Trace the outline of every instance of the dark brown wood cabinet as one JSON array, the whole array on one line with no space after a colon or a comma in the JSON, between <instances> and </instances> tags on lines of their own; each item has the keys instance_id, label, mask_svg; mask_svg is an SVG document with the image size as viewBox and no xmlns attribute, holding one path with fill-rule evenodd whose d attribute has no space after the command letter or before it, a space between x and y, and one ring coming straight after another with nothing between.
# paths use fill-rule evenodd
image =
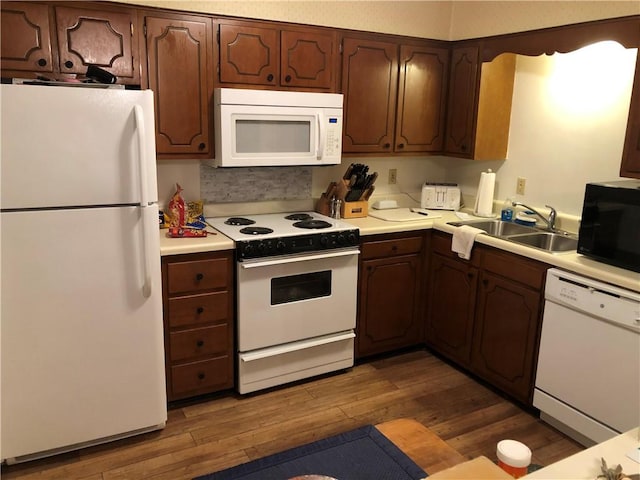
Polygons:
<instances>
[{"instance_id":1,"label":"dark brown wood cabinet","mask_svg":"<svg viewBox=\"0 0 640 480\"><path fill-rule=\"evenodd\" d=\"M490 62L480 63L480 49L476 46L464 46L452 48L446 127L444 147L445 154L479 160L493 160L506 159L515 73L516 57L512 54L503 54Z\"/></svg>"},{"instance_id":2,"label":"dark brown wood cabinet","mask_svg":"<svg viewBox=\"0 0 640 480\"><path fill-rule=\"evenodd\" d=\"M147 87L154 91L156 123L156 150L159 158L202 158L210 158L213 154L212 142L213 135L211 106L213 89L213 57L212 53L213 31L212 20L207 17L168 14L144 17L144 29L147 61L146 68Z\"/></svg>"},{"instance_id":3,"label":"dark brown wood cabinet","mask_svg":"<svg viewBox=\"0 0 640 480\"><path fill-rule=\"evenodd\" d=\"M420 318L422 265L424 237L421 233L405 234L377 235L363 241L361 247L358 314L356 332L356 358L393 351L397 349L422 343L423 339L423 330Z\"/></svg>"},{"instance_id":4,"label":"dark brown wood cabinet","mask_svg":"<svg viewBox=\"0 0 640 480\"><path fill-rule=\"evenodd\" d=\"M344 37L343 42L342 79L342 92L345 96L343 138L343 151L351 153L366 153L437 152L442 150L444 135L445 95L448 71L448 49L421 44L402 45L397 42L383 41L383 37Z\"/></svg>"},{"instance_id":5,"label":"dark brown wood cabinet","mask_svg":"<svg viewBox=\"0 0 640 480\"><path fill-rule=\"evenodd\" d=\"M330 92L335 90L336 33L330 30L322 30L311 27L291 28L281 28L276 25L259 22L243 22L227 20L221 20L219 24L219 83L226 84L251 85L276 88L287 87L301 89L319 90Z\"/></svg>"},{"instance_id":6,"label":"dark brown wood cabinet","mask_svg":"<svg viewBox=\"0 0 640 480\"><path fill-rule=\"evenodd\" d=\"M640 58L637 58L633 87L624 147L620 173L621 176L625 177L640 178Z\"/></svg>"},{"instance_id":7,"label":"dark brown wood cabinet","mask_svg":"<svg viewBox=\"0 0 640 480\"><path fill-rule=\"evenodd\" d=\"M232 388L234 384L234 362L233 255L231 251L167 256L162 258L164 327L165 333L165 356L168 400L172 401Z\"/></svg>"},{"instance_id":8,"label":"dark brown wood cabinet","mask_svg":"<svg viewBox=\"0 0 640 480\"><path fill-rule=\"evenodd\" d=\"M53 3L32 4L28 2L2 2L2 76L33 78L40 75L48 78L85 77L88 65L95 65L117 76L119 84L140 84L138 44L134 29L137 19L137 11L131 8L83 3Z\"/></svg>"},{"instance_id":9,"label":"dark brown wood cabinet","mask_svg":"<svg viewBox=\"0 0 640 480\"><path fill-rule=\"evenodd\" d=\"M433 231L429 283L429 295L425 339L428 346L524 404L531 404L542 317L543 293L545 274L549 265L504 251L481 245L474 246L471 260L461 260L451 253L451 235Z\"/></svg>"},{"instance_id":10,"label":"dark brown wood cabinet","mask_svg":"<svg viewBox=\"0 0 640 480\"><path fill-rule=\"evenodd\" d=\"M478 282L478 263L474 257L472 262L463 261L451 252L449 236L433 231L432 238L432 245L428 283L427 310L425 338L427 345L463 366L468 366L470 361L475 311L475 301Z\"/></svg>"}]
</instances>

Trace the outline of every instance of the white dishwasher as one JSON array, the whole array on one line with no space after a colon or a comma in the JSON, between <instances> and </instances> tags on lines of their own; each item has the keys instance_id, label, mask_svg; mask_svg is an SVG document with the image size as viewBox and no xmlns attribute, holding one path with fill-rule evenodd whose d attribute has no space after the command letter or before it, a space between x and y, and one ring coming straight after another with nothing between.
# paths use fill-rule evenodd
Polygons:
<instances>
[{"instance_id":1,"label":"white dishwasher","mask_svg":"<svg viewBox=\"0 0 640 480\"><path fill-rule=\"evenodd\" d=\"M640 294L557 269L550 269L547 273L544 311L533 403L541 412L541 418L586 446L601 442L640 425Z\"/></svg>"}]
</instances>

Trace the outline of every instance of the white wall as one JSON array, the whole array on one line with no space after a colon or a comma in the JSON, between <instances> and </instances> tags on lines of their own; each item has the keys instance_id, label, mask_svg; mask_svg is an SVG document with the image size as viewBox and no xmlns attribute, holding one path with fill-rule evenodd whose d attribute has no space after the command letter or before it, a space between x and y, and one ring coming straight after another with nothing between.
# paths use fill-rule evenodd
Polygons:
<instances>
[{"instance_id":1,"label":"white wall","mask_svg":"<svg viewBox=\"0 0 640 480\"><path fill-rule=\"evenodd\" d=\"M526 194L516 198L535 207L550 204L563 213L580 216L585 183L618 179L629 106L637 50L626 50L616 43L606 42L613 49L587 52L583 49L572 53L537 57L518 56L509 139L508 160L501 162L452 161L447 171L446 180L459 182L465 193L475 195L481 172L491 167L496 173L496 199L515 198L516 177L526 177Z\"/></svg>"}]
</instances>

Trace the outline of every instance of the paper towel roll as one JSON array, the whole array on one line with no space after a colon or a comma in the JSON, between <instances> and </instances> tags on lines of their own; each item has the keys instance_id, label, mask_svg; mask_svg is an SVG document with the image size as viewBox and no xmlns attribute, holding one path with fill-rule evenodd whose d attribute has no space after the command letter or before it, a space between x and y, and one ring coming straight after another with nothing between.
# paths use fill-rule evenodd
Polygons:
<instances>
[{"instance_id":1,"label":"paper towel roll","mask_svg":"<svg viewBox=\"0 0 640 480\"><path fill-rule=\"evenodd\" d=\"M474 215L484 217L493 217L493 201L495 182L495 174L490 169L486 172L482 172L481 175L474 210Z\"/></svg>"}]
</instances>

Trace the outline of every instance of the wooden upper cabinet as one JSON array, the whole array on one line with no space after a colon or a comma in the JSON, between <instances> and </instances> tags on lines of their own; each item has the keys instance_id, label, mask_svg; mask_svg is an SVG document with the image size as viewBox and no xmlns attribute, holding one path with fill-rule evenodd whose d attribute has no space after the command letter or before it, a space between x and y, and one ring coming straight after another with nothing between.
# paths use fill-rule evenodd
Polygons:
<instances>
[{"instance_id":1,"label":"wooden upper cabinet","mask_svg":"<svg viewBox=\"0 0 640 480\"><path fill-rule=\"evenodd\" d=\"M104 6L95 4L77 3L90 8L78 8L69 3L64 5L26 2L2 2L2 76L32 78L40 75L53 80L78 76L83 78L87 71L88 65L92 64L108 71L118 77L118 83L140 84L138 42L133 33L133 26L138 16L135 9Z\"/></svg>"},{"instance_id":2,"label":"wooden upper cabinet","mask_svg":"<svg viewBox=\"0 0 640 480\"><path fill-rule=\"evenodd\" d=\"M55 6L55 12L60 58L60 72L67 74L86 74L88 65L92 64L108 71L121 79L139 81L139 70L135 64L134 53L137 58L137 41L133 34L133 28L135 17L135 11L128 12L105 11Z\"/></svg>"},{"instance_id":3,"label":"wooden upper cabinet","mask_svg":"<svg viewBox=\"0 0 640 480\"><path fill-rule=\"evenodd\" d=\"M279 62L278 31L274 28L265 28L233 23L219 23L220 63L219 79L221 83L233 83L263 85L277 85L279 81Z\"/></svg>"},{"instance_id":4,"label":"wooden upper cabinet","mask_svg":"<svg viewBox=\"0 0 640 480\"><path fill-rule=\"evenodd\" d=\"M389 152L393 150L395 116L397 93L398 63L398 45L394 43L352 38L344 38L343 45L342 76L342 91L344 95L343 152Z\"/></svg>"},{"instance_id":5,"label":"wooden upper cabinet","mask_svg":"<svg viewBox=\"0 0 640 480\"><path fill-rule=\"evenodd\" d=\"M159 156L171 156L187 154L192 158L201 156L208 157L212 151L211 140L210 104L212 92L212 82L211 78L212 60L211 50L213 29L211 19L206 17L168 15L157 17L145 17L148 79L148 87L154 92L156 123L156 149Z\"/></svg>"},{"instance_id":6,"label":"wooden upper cabinet","mask_svg":"<svg viewBox=\"0 0 640 480\"><path fill-rule=\"evenodd\" d=\"M335 34L303 31L296 31L282 30L281 35L281 69L280 80L282 85L294 87L319 88L329 90L333 89L335 83L334 74L335 70L334 66Z\"/></svg>"},{"instance_id":7,"label":"wooden upper cabinet","mask_svg":"<svg viewBox=\"0 0 640 480\"><path fill-rule=\"evenodd\" d=\"M446 108L446 97L449 62L449 49L402 45L400 49L400 72L398 92L398 103L396 123L395 152L439 152L443 150L445 136L444 132Z\"/></svg>"},{"instance_id":8,"label":"wooden upper cabinet","mask_svg":"<svg viewBox=\"0 0 640 480\"><path fill-rule=\"evenodd\" d=\"M48 6L26 2L1 2L2 11L1 20L1 41L0 46L2 66L2 70L13 70L49 73L53 71L54 67Z\"/></svg>"},{"instance_id":9,"label":"wooden upper cabinet","mask_svg":"<svg viewBox=\"0 0 640 480\"><path fill-rule=\"evenodd\" d=\"M506 159L515 73L516 59L514 54L502 54L491 62L479 63L479 48L474 46L452 49L450 85L449 92L445 149L446 154L479 160L493 160Z\"/></svg>"},{"instance_id":10,"label":"wooden upper cabinet","mask_svg":"<svg viewBox=\"0 0 640 480\"><path fill-rule=\"evenodd\" d=\"M276 88L287 87L302 89L318 89L328 91L335 91L336 33L307 27L281 29L270 24L227 21L221 21L219 27L219 55L220 59L219 80L221 84L257 85Z\"/></svg>"},{"instance_id":11,"label":"wooden upper cabinet","mask_svg":"<svg viewBox=\"0 0 640 480\"><path fill-rule=\"evenodd\" d=\"M620 175L624 177L640 178L640 55L636 60L636 66L630 107L625 140L622 162L620 171Z\"/></svg>"}]
</instances>

